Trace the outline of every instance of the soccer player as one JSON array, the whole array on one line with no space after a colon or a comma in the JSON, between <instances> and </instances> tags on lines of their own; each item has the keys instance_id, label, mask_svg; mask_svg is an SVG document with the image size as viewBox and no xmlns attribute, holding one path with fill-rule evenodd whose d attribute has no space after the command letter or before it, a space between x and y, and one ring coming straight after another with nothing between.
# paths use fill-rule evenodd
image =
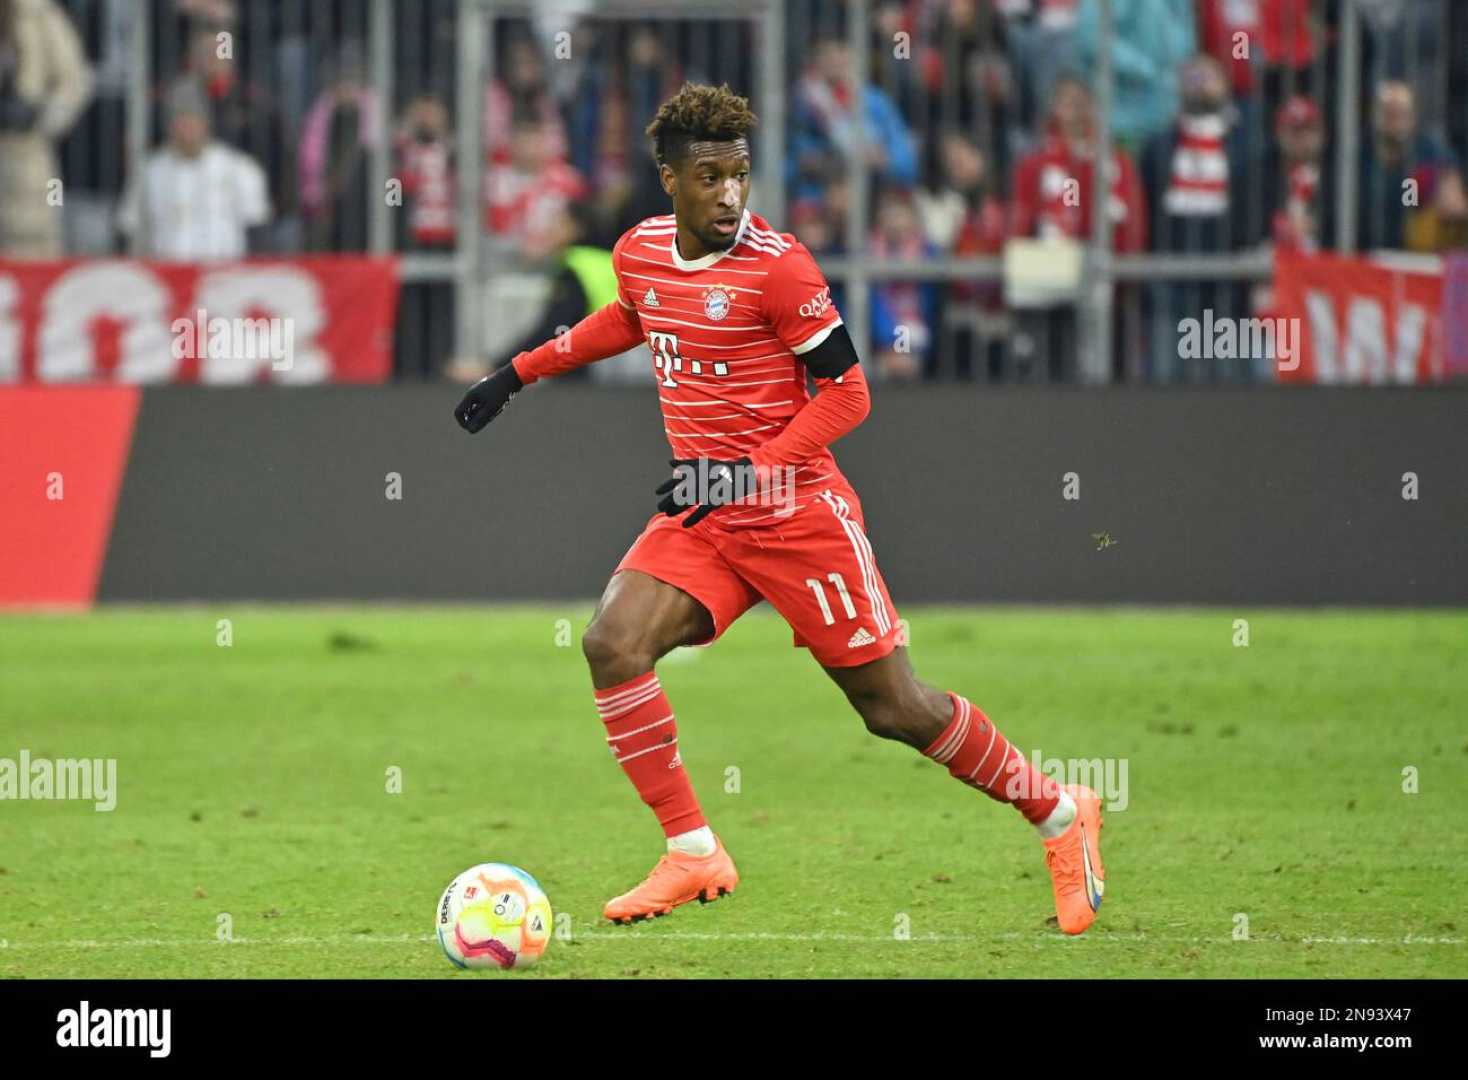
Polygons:
<instances>
[{"instance_id":1,"label":"soccer player","mask_svg":"<svg viewBox=\"0 0 1468 1080\"><path fill-rule=\"evenodd\" d=\"M526 353L471 388L454 412L469 433L481 431L523 387L648 342L674 474L657 489L658 509L617 566L582 640L610 750L666 832L667 850L641 884L608 902L603 914L615 923L662 915L694 898L708 902L734 890L739 876L729 854L707 823L680 759L674 712L653 667L677 646L710 644L761 597L769 601L844 693L872 734L907 743L989 798L1013 805L1040 833L1061 931L1078 935L1092 923L1102 898L1104 874L1099 846L1100 800L1089 787L1057 784L1033 768L978 707L958 693L938 690L917 679L899 637L898 618L865 532L862 505L828 448L867 417L870 407L867 383L826 281L805 246L749 211L752 112L729 88L687 84L660 108L647 130L673 214L646 219L623 234L613 251L617 298L556 338Z\"/></svg>"}]
</instances>

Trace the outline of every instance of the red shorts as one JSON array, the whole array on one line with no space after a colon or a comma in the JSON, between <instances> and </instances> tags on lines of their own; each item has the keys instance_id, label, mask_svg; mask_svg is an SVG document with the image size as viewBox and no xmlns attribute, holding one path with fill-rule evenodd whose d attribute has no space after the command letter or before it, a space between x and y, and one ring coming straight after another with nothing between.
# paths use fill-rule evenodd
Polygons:
<instances>
[{"instance_id":1,"label":"red shorts","mask_svg":"<svg viewBox=\"0 0 1468 1080\"><path fill-rule=\"evenodd\" d=\"M766 525L728 528L717 524L718 512L688 529L681 525L686 513L673 518L657 512L617 566L617 571L634 569L681 589L703 604L713 617L714 634L697 645L711 645L744 612L765 598L794 630L794 646L808 648L818 663L830 667L856 666L887 656L900 641L899 620L865 534L861 505L850 485L834 485L784 520Z\"/></svg>"}]
</instances>

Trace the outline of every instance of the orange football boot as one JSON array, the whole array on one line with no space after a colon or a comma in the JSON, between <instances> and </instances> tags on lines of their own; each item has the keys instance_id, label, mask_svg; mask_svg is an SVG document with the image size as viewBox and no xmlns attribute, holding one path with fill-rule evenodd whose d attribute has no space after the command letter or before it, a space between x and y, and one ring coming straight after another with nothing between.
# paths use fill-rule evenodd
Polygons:
<instances>
[{"instance_id":1,"label":"orange football boot","mask_svg":"<svg viewBox=\"0 0 1468 1080\"><path fill-rule=\"evenodd\" d=\"M673 908L697 898L703 904L733 892L738 882L738 874L733 862L717 835L715 852L707 856L698 856L671 850L660 859L646 879L634 889L610 900L604 908L604 917L614 922L629 924L636 920L669 914Z\"/></svg>"},{"instance_id":2,"label":"orange football boot","mask_svg":"<svg viewBox=\"0 0 1468 1080\"><path fill-rule=\"evenodd\" d=\"M1091 925L1101 904L1104 891L1104 868L1101 857L1099 839L1102 826L1100 800L1094 791L1082 785L1066 785L1061 789L1070 794L1077 806L1077 817L1061 836L1043 840L1046 864L1051 874L1058 922L1062 932L1074 935L1082 933Z\"/></svg>"}]
</instances>

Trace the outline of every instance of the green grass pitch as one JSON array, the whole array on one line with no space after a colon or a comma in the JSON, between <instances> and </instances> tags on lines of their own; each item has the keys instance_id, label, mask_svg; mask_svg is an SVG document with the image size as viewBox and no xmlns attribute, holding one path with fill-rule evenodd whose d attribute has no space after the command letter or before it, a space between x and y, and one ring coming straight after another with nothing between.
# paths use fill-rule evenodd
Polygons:
<instances>
[{"instance_id":1,"label":"green grass pitch","mask_svg":"<svg viewBox=\"0 0 1468 1080\"><path fill-rule=\"evenodd\" d=\"M661 832L607 752L578 640L591 606L302 608L219 605L0 617L0 758L116 758L117 808L108 814L78 801L0 801L0 977L308 977L540 978L699 977L1468 977L1464 792L1468 786L1468 613L911 608L911 656L922 679L969 696L1028 754L1126 763L1127 807L1106 813L1107 896L1095 927L1078 940L1058 933L1039 839L1015 812L963 787L906 747L870 737L837 690L766 606L748 614L712 649L678 651L658 667L678 717L681 749L698 793L743 875L736 896L626 929L598 922L604 900L638 882L662 850ZM536 874L568 928L537 968L518 974L455 970L429 934L439 892L457 872L479 861L510 861ZM217 619L231 619L233 645L217 645ZM1235 646L1235 619L1248 619L1249 646ZM392 768L401 770L401 793L387 791Z\"/></svg>"}]
</instances>

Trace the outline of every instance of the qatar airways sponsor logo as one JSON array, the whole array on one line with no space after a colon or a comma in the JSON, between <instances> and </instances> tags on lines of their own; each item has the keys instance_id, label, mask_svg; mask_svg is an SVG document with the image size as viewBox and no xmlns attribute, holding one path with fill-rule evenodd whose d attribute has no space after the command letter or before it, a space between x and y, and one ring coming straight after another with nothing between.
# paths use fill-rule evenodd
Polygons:
<instances>
[{"instance_id":1,"label":"qatar airways sponsor logo","mask_svg":"<svg viewBox=\"0 0 1468 1080\"><path fill-rule=\"evenodd\" d=\"M826 286L811 299L799 307L799 313L802 317L811 318L819 318L825 315L831 306L830 287Z\"/></svg>"}]
</instances>

